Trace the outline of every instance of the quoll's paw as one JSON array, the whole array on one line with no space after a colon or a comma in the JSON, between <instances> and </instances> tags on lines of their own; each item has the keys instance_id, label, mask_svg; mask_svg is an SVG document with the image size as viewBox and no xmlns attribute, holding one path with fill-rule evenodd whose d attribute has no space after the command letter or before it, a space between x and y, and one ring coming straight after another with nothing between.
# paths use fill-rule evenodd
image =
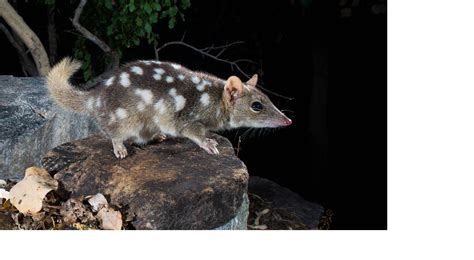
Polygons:
<instances>
[{"instance_id":1,"label":"quoll's paw","mask_svg":"<svg viewBox=\"0 0 474 260\"><path fill-rule=\"evenodd\" d=\"M126 147L122 144L118 144L120 145L114 145L114 153L117 158L121 159L125 158L128 154Z\"/></svg>"},{"instance_id":2,"label":"quoll's paw","mask_svg":"<svg viewBox=\"0 0 474 260\"><path fill-rule=\"evenodd\" d=\"M219 144L214 139L206 138L202 145L201 146L204 150L210 154L215 154L215 155L219 154L219 152L217 148L215 147Z\"/></svg>"}]
</instances>

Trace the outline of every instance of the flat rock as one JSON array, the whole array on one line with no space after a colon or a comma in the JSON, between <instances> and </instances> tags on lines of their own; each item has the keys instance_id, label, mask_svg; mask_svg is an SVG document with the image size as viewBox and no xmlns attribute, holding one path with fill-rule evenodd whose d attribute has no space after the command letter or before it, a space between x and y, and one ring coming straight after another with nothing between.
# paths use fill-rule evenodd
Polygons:
<instances>
[{"instance_id":1,"label":"flat rock","mask_svg":"<svg viewBox=\"0 0 474 260\"><path fill-rule=\"evenodd\" d=\"M99 131L94 122L87 116L65 111L56 106L48 94L44 78L40 77L27 77L0 76L0 179L22 180L25 169L34 165L39 165L41 158L52 148L60 144L74 140L81 139Z\"/></svg>"},{"instance_id":2,"label":"flat rock","mask_svg":"<svg viewBox=\"0 0 474 260\"><path fill-rule=\"evenodd\" d=\"M255 194L261 199L269 203L271 208L280 210L288 213L286 218L293 218L292 221L301 223L310 229L317 229L320 220L325 209L320 205L316 203L307 201L299 195L288 189L270 180L256 176L252 176L249 181L248 188L249 194ZM276 225L278 229L283 229L281 225Z\"/></svg>"},{"instance_id":3,"label":"flat rock","mask_svg":"<svg viewBox=\"0 0 474 260\"><path fill-rule=\"evenodd\" d=\"M98 134L85 139L64 144L53 149L42 160L43 165L72 197L92 195L100 192L105 195L110 204L125 212L125 218L134 219L130 222L135 229L245 229L248 210L247 188L248 176L246 167L235 155L231 142L217 134L212 137L218 141L221 154L216 156L208 154L188 139L172 138L162 142L139 147L126 144L130 155L121 160L114 156L111 142Z\"/></svg>"}]
</instances>

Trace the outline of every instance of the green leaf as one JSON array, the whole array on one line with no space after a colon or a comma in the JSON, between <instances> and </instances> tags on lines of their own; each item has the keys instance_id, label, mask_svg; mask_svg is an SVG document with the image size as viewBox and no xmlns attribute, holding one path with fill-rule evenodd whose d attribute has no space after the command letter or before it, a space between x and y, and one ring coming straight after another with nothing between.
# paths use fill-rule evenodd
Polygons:
<instances>
[{"instance_id":1,"label":"green leaf","mask_svg":"<svg viewBox=\"0 0 474 260\"><path fill-rule=\"evenodd\" d=\"M178 8L175 6L169 8L169 13L171 17L177 16L176 15L178 11Z\"/></svg>"},{"instance_id":2,"label":"green leaf","mask_svg":"<svg viewBox=\"0 0 474 260\"><path fill-rule=\"evenodd\" d=\"M190 7L191 5L191 4L190 0L182 0L181 3L180 7L184 10Z\"/></svg>"},{"instance_id":3,"label":"green leaf","mask_svg":"<svg viewBox=\"0 0 474 260\"><path fill-rule=\"evenodd\" d=\"M143 8L145 11L145 12L149 14L153 11L152 8L149 3L145 3L143 6Z\"/></svg>"},{"instance_id":4,"label":"green leaf","mask_svg":"<svg viewBox=\"0 0 474 260\"><path fill-rule=\"evenodd\" d=\"M113 26L109 25L108 27L107 25L106 34L108 36L109 36L113 34Z\"/></svg>"},{"instance_id":5,"label":"green leaf","mask_svg":"<svg viewBox=\"0 0 474 260\"><path fill-rule=\"evenodd\" d=\"M170 19L168 23L168 27L169 29L173 29L175 25L176 20L175 17L174 17L170 18Z\"/></svg>"},{"instance_id":6,"label":"green leaf","mask_svg":"<svg viewBox=\"0 0 474 260\"><path fill-rule=\"evenodd\" d=\"M145 26L145 30L148 34L149 33L152 31L152 28L150 24L148 23L146 23Z\"/></svg>"},{"instance_id":7,"label":"green leaf","mask_svg":"<svg viewBox=\"0 0 474 260\"><path fill-rule=\"evenodd\" d=\"M135 38L134 37L133 42L135 45L139 45L140 43L140 39L139 38Z\"/></svg>"},{"instance_id":8,"label":"green leaf","mask_svg":"<svg viewBox=\"0 0 474 260\"><path fill-rule=\"evenodd\" d=\"M112 4L112 0L106 0L105 3L105 7L110 10L114 9L113 8Z\"/></svg>"},{"instance_id":9,"label":"green leaf","mask_svg":"<svg viewBox=\"0 0 474 260\"><path fill-rule=\"evenodd\" d=\"M166 7L171 6L171 0L164 0L163 6L164 5Z\"/></svg>"},{"instance_id":10,"label":"green leaf","mask_svg":"<svg viewBox=\"0 0 474 260\"><path fill-rule=\"evenodd\" d=\"M137 17L135 22L136 24L136 26L141 27L143 23L142 19L139 17Z\"/></svg>"},{"instance_id":11,"label":"green leaf","mask_svg":"<svg viewBox=\"0 0 474 260\"><path fill-rule=\"evenodd\" d=\"M151 23L153 24L157 23L158 19L158 14L154 15L153 14L150 18Z\"/></svg>"},{"instance_id":12,"label":"green leaf","mask_svg":"<svg viewBox=\"0 0 474 260\"><path fill-rule=\"evenodd\" d=\"M161 6L158 2L154 2L153 4L152 2L153 8L156 12L157 11L161 11Z\"/></svg>"},{"instance_id":13,"label":"green leaf","mask_svg":"<svg viewBox=\"0 0 474 260\"><path fill-rule=\"evenodd\" d=\"M131 1L128 6L129 7L129 11L132 12L135 10L136 10L136 6L134 5L133 1Z\"/></svg>"}]
</instances>

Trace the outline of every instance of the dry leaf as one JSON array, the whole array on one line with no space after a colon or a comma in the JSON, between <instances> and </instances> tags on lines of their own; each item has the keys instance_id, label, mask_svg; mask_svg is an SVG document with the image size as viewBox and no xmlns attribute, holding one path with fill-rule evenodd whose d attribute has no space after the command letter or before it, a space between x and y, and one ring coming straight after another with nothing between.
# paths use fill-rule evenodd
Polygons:
<instances>
[{"instance_id":1,"label":"dry leaf","mask_svg":"<svg viewBox=\"0 0 474 260\"><path fill-rule=\"evenodd\" d=\"M21 181L11 188L10 193L10 200L13 206L15 206L21 213L26 214L33 214L39 212L42 208L42 203L44 198L49 191L58 189L58 182L51 177L47 171L41 168L31 167L26 169L25 176Z\"/></svg>"},{"instance_id":2,"label":"dry leaf","mask_svg":"<svg viewBox=\"0 0 474 260\"><path fill-rule=\"evenodd\" d=\"M9 192L4 189L0 189L0 202L1 200L1 199L5 199L8 200L9 198Z\"/></svg>"},{"instance_id":3,"label":"dry leaf","mask_svg":"<svg viewBox=\"0 0 474 260\"><path fill-rule=\"evenodd\" d=\"M97 194L88 199L89 204L93 207L92 208L93 212L97 212L104 207L108 207L108 203L106 199L103 194L99 193L97 193Z\"/></svg>"},{"instance_id":4,"label":"dry leaf","mask_svg":"<svg viewBox=\"0 0 474 260\"><path fill-rule=\"evenodd\" d=\"M122 217L120 212L115 210L111 208L103 208L98 212L97 216L100 220L102 229L109 230L121 230L122 226Z\"/></svg>"},{"instance_id":5,"label":"dry leaf","mask_svg":"<svg viewBox=\"0 0 474 260\"><path fill-rule=\"evenodd\" d=\"M86 208L82 202L82 198L74 199L76 198L72 198L61 205L60 214L63 218L64 223L70 225L77 222L90 224L95 222L96 220L92 213Z\"/></svg>"}]
</instances>

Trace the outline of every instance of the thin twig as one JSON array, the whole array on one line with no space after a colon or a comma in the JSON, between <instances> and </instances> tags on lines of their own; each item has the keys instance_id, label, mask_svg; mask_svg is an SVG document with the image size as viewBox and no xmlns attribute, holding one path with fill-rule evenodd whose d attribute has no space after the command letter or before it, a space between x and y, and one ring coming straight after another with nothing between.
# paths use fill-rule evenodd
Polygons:
<instances>
[{"instance_id":1,"label":"thin twig","mask_svg":"<svg viewBox=\"0 0 474 260\"><path fill-rule=\"evenodd\" d=\"M72 20L73 26L86 38L91 41L95 44L108 55L110 56L112 61L109 69L113 69L119 66L119 59L117 53L112 49L103 41L93 34L79 23L80 17L84 8L84 7L87 2L87 0L81 0L77 8L76 8L74 16Z\"/></svg>"},{"instance_id":2,"label":"thin twig","mask_svg":"<svg viewBox=\"0 0 474 260\"><path fill-rule=\"evenodd\" d=\"M232 70L236 69L238 71L243 75L249 79L252 76L248 74L238 65L238 62L250 62L254 63L255 62L245 59L241 59L233 61L225 59L219 57L226 49L236 44L245 43L241 41L235 42L225 45L214 47L208 47L200 49L187 43L182 40L178 41L174 41L168 42L164 44L160 47L155 49L155 57L158 59L160 51L169 46L176 45L184 46L193 50L201 54L202 55L217 61L229 64ZM265 88L258 83L257 86L268 93L272 94L281 98L291 100L295 98L282 95L269 90ZM216 55L211 54L210 51L220 49L220 52ZM184 39L184 36L181 38Z\"/></svg>"},{"instance_id":3,"label":"thin twig","mask_svg":"<svg viewBox=\"0 0 474 260\"><path fill-rule=\"evenodd\" d=\"M111 57L111 62L103 73L97 77L87 82L83 87L84 89L88 89L92 87L102 80L110 74L112 70L118 68L120 60L118 55L116 51L112 49L103 41L93 34L79 23L80 17L82 13L84 7L88 0L81 0L77 8L76 8L74 16L72 20L73 25L76 29L78 31L87 39L91 41L97 45L102 50Z\"/></svg>"}]
</instances>

